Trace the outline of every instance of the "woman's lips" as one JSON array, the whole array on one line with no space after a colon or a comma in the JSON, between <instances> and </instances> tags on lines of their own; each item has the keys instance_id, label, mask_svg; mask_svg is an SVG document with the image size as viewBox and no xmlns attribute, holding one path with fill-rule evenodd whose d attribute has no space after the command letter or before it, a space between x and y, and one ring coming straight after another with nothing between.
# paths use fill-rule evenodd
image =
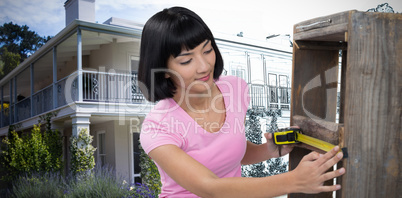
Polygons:
<instances>
[{"instance_id":1,"label":"woman's lips","mask_svg":"<svg viewBox=\"0 0 402 198\"><path fill-rule=\"evenodd\" d=\"M208 81L210 77L210 74L207 75L201 78L200 78L196 80L204 81Z\"/></svg>"}]
</instances>

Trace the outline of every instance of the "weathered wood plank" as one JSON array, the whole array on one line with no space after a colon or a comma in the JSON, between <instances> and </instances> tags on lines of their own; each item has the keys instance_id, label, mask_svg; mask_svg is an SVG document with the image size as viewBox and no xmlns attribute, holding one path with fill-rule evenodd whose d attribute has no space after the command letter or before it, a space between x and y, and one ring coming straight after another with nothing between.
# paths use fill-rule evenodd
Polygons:
<instances>
[{"instance_id":1,"label":"weathered wood plank","mask_svg":"<svg viewBox=\"0 0 402 198\"><path fill-rule=\"evenodd\" d=\"M304 40L327 41L345 41L344 35L347 30L349 18L349 15L356 11L348 11L339 13L327 16L319 17L296 24L294 30L294 40Z\"/></svg>"},{"instance_id":2,"label":"weathered wood plank","mask_svg":"<svg viewBox=\"0 0 402 198\"><path fill-rule=\"evenodd\" d=\"M343 161L346 172L342 179L342 197L400 197L400 190L402 179L401 167L402 163L402 119L402 79L402 14L378 13L371 13L359 12L352 15L349 27L346 84L344 121L345 127L345 146L348 147L349 159Z\"/></svg>"},{"instance_id":3,"label":"weathered wood plank","mask_svg":"<svg viewBox=\"0 0 402 198\"><path fill-rule=\"evenodd\" d=\"M345 42L341 42L329 41L331 42L315 41L298 40L294 42L294 43L298 49L305 50L303 49L310 50L346 50L347 48L347 43Z\"/></svg>"},{"instance_id":4,"label":"weathered wood plank","mask_svg":"<svg viewBox=\"0 0 402 198\"><path fill-rule=\"evenodd\" d=\"M333 122L326 121L321 119L313 119L308 117L296 115L294 116L293 117L293 124L300 127L300 128L303 132L303 134L322 140L332 144L337 145L339 144L339 132L338 132L340 126L340 124Z\"/></svg>"},{"instance_id":5,"label":"weathered wood plank","mask_svg":"<svg viewBox=\"0 0 402 198\"><path fill-rule=\"evenodd\" d=\"M302 130L303 134L319 139L332 144L335 145L339 145L340 140L339 142L340 137L339 135L339 131L343 126L344 125L333 122L330 122L323 120L312 119L307 117L301 116L295 115L297 116L293 116L293 124L297 126ZM296 144L295 146L303 148L321 153L325 153L326 152L319 149L306 144L300 143L302 144Z\"/></svg>"},{"instance_id":6,"label":"weathered wood plank","mask_svg":"<svg viewBox=\"0 0 402 198\"><path fill-rule=\"evenodd\" d=\"M347 63L347 52L348 51L344 50L342 52L342 56L341 75L340 96L339 118L338 122L340 123L344 123L344 113L345 99L346 83ZM340 146L341 148L345 147L344 140L344 127L341 127L339 131ZM342 196L342 189L336 192L336 198L341 198ZM342 177L340 177L336 179L336 183L338 184L342 184ZM339 162L338 161L337 167L338 169L343 167L343 161Z\"/></svg>"},{"instance_id":7,"label":"weathered wood plank","mask_svg":"<svg viewBox=\"0 0 402 198\"><path fill-rule=\"evenodd\" d=\"M320 119L335 122L336 100L336 86L330 83L335 79L337 79L338 51L334 50L300 50L294 45L293 52L293 64L292 87L291 112L291 125L294 125L293 116L298 115ZM302 157L311 152L308 150L299 148L295 148L290 154L289 165L290 170L296 168ZM321 193L316 195L296 194L291 194L287 197L296 198L313 198L332 197L332 193ZM329 181L325 184L329 185L333 181Z\"/></svg>"}]
</instances>

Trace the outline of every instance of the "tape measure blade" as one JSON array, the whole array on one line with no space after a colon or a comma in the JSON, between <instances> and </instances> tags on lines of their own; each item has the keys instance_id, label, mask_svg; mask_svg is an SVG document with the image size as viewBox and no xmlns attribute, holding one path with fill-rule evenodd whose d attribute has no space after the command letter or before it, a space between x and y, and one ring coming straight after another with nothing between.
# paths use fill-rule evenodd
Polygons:
<instances>
[{"instance_id":1,"label":"tape measure blade","mask_svg":"<svg viewBox=\"0 0 402 198\"><path fill-rule=\"evenodd\" d=\"M304 143L322 150L326 152L327 152L334 148L336 146L329 143L312 137L302 134L298 133L297 136L297 141Z\"/></svg>"}]
</instances>

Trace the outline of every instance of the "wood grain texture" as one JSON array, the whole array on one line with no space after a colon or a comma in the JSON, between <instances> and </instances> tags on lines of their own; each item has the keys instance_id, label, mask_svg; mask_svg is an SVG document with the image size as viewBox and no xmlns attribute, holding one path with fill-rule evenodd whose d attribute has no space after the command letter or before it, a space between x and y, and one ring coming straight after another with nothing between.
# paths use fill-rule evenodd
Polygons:
<instances>
[{"instance_id":1,"label":"wood grain texture","mask_svg":"<svg viewBox=\"0 0 402 198\"><path fill-rule=\"evenodd\" d=\"M402 14L356 12L351 17L348 29L348 46L344 117L345 145L348 149L349 159L344 161L346 172L342 179L342 197L363 197L367 198L388 197L400 197L402 180L401 168L402 160L402 137L401 133L402 129L401 111L402 91Z\"/></svg>"},{"instance_id":2,"label":"wood grain texture","mask_svg":"<svg viewBox=\"0 0 402 198\"><path fill-rule=\"evenodd\" d=\"M350 13L355 11L345 11L347 12L342 12L322 17L318 17L313 19L301 22L295 25L294 32L294 40L303 40L326 41L345 41L344 35L347 30L349 17Z\"/></svg>"},{"instance_id":3,"label":"wood grain texture","mask_svg":"<svg viewBox=\"0 0 402 198\"><path fill-rule=\"evenodd\" d=\"M335 122L336 108L336 85L332 81L337 78L338 69L332 69L337 68L338 62L338 51L334 50L300 50L294 45L293 52L292 99L291 100L291 125L294 125L293 116L298 115L309 117L314 117L318 119ZM296 148L289 154L289 166L290 170L296 168L303 156L311 152L311 151L301 148ZM298 194L289 194L288 197L295 198L313 198L332 197L332 193L321 193L313 195L302 194L296 193ZM326 182L326 185L330 185L333 180Z\"/></svg>"},{"instance_id":4,"label":"wood grain texture","mask_svg":"<svg viewBox=\"0 0 402 198\"><path fill-rule=\"evenodd\" d=\"M291 114L291 125L295 125L292 116L299 115L330 121L334 121L334 110L333 106L336 101L332 91L334 86L327 77L335 75L335 71L331 69L330 65L337 61L337 54L332 54L329 50L336 50L337 46L330 43L341 38L341 34L346 35L347 49L341 48L343 52L341 82L341 96L339 122L345 127L339 128L340 144L348 149L349 158L343 160L337 167L346 167L346 174L336 181L342 184L342 190L336 193L336 197L367 197L371 198L384 197L401 197L400 190L402 183L402 140L402 23L402 14L349 11L325 17L321 17L297 24L305 27L294 30L295 44L299 38L301 48L293 47L293 68ZM290 155L289 169L295 168L300 160L308 151L296 148ZM315 195L290 194L289 197L333 197L324 193ZM336 19L334 24L319 23L313 27L308 25L328 19L330 18ZM345 31L345 16L348 16L346 33ZM317 86L311 86L311 82ZM306 92L306 86L310 88ZM321 78L316 78L317 74Z\"/></svg>"}]
</instances>

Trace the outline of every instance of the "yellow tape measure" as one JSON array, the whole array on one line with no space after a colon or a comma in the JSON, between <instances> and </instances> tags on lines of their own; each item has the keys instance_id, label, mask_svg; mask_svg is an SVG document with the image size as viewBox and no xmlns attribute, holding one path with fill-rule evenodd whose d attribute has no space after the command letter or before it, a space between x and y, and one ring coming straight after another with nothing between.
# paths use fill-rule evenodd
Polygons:
<instances>
[{"instance_id":1,"label":"yellow tape measure","mask_svg":"<svg viewBox=\"0 0 402 198\"><path fill-rule=\"evenodd\" d=\"M273 133L273 139L275 144L280 145L290 144L297 143L301 142L309 145L327 152L334 148L336 146L334 145L329 143L309 136L302 134L300 129L296 128L285 128L278 132Z\"/></svg>"}]
</instances>

